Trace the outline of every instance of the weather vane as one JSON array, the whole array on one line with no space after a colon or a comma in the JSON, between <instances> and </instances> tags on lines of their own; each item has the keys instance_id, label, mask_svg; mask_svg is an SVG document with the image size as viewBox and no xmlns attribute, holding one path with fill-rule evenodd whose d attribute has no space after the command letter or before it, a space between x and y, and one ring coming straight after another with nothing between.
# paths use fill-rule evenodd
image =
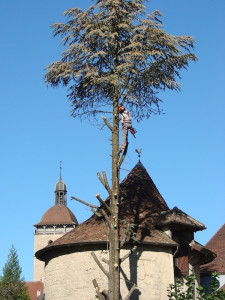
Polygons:
<instances>
[{"instance_id":1,"label":"weather vane","mask_svg":"<svg viewBox=\"0 0 225 300\"><path fill-rule=\"evenodd\" d=\"M135 150L138 154L139 159L140 159L142 148L138 149L140 150L135 149Z\"/></svg>"}]
</instances>

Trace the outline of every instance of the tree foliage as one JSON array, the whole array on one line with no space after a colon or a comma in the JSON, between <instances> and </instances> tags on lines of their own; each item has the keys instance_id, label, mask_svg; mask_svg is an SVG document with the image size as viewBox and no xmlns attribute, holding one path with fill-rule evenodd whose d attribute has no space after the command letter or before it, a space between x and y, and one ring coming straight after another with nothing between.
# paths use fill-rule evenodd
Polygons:
<instances>
[{"instance_id":1,"label":"tree foliage","mask_svg":"<svg viewBox=\"0 0 225 300\"><path fill-rule=\"evenodd\" d=\"M3 270L3 275L1 279L0 288L0 299L9 300L29 300L30 298L26 287L22 277L21 278L22 269L19 264L19 261L16 249L12 246L9 253L7 262L6 262L4 267Z\"/></svg>"},{"instance_id":2,"label":"tree foliage","mask_svg":"<svg viewBox=\"0 0 225 300\"><path fill-rule=\"evenodd\" d=\"M219 285L218 282L218 276L216 272L212 272L211 277L210 286L208 292L203 286L199 286L195 291L195 277L193 274L186 277L184 283L181 279L176 280L175 284L171 284L169 287L168 292L168 296L169 300L190 300L194 299L203 300L225 300L225 290L218 290Z\"/></svg>"},{"instance_id":3,"label":"tree foliage","mask_svg":"<svg viewBox=\"0 0 225 300\"><path fill-rule=\"evenodd\" d=\"M67 19L66 23L57 23L53 25L54 35L61 37L63 45L68 48L62 53L61 60L54 62L48 66L45 76L46 83L52 86L64 85L69 87L67 97L71 100L73 116L83 118L93 116L112 107L115 100L119 103L127 106L137 120L147 117L152 113L160 113L160 100L157 95L158 91L167 89L180 90L180 85L177 80L180 76L180 71L187 68L190 61L197 61L196 57L191 51L195 43L191 36L174 36L166 33L163 27L160 11L155 11L145 16L144 0L98 0L84 12L79 8L72 8L63 13Z\"/></svg>"}]
</instances>

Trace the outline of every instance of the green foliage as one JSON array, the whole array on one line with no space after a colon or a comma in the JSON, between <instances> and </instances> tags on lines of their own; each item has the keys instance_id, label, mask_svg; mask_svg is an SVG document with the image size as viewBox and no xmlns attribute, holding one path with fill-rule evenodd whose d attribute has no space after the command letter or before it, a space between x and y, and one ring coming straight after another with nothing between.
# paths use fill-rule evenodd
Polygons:
<instances>
[{"instance_id":1,"label":"green foliage","mask_svg":"<svg viewBox=\"0 0 225 300\"><path fill-rule=\"evenodd\" d=\"M194 275L189 275L191 276L186 276L185 281L185 283L181 280L180 279L176 280L175 284L170 284L168 291L168 296L170 300L190 300L194 299L194 289L195 279Z\"/></svg>"},{"instance_id":2,"label":"green foliage","mask_svg":"<svg viewBox=\"0 0 225 300\"><path fill-rule=\"evenodd\" d=\"M19 262L17 252L14 247L13 245L10 250L10 252L8 256L8 259L3 269L3 275L2 282L13 282L21 280L21 276L22 270L19 264Z\"/></svg>"},{"instance_id":3,"label":"green foliage","mask_svg":"<svg viewBox=\"0 0 225 300\"><path fill-rule=\"evenodd\" d=\"M124 235L121 242L122 245L127 241L139 242L139 241L136 236L137 225L129 222L130 221L125 220L121 220L121 224L123 225L124 233Z\"/></svg>"},{"instance_id":4,"label":"green foliage","mask_svg":"<svg viewBox=\"0 0 225 300\"><path fill-rule=\"evenodd\" d=\"M30 298L29 294L28 294L26 285L21 277L22 270L19 264L19 261L17 253L13 245L10 250L10 252L8 256L8 259L3 269L3 275L1 279L0 288L0 299L3 300L29 300Z\"/></svg>"},{"instance_id":5,"label":"green foliage","mask_svg":"<svg viewBox=\"0 0 225 300\"><path fill-rule=\"evenodd\" d=\"M153 113L161 113L158 91L167 89L180 90L180 85L177 81L180 77L180 71L187 68L190 61L197 61L196 57L191 51L194 45L194 39L189 36L175 36L167 34L163 29L160 11L155 11L141 19L145 14L144 0L96 0L95 4L91 6L84 12L79 8L72 8L63 13L67 19L66 23L57 23L52 26L55 36L61 37L63 45L68 48L62 53L62 59L49 65L45 77L45 82L55 87L61 84L69 87L67 95L72 104L72 116L84 118L108 111L112 111L112 105L124 104L132 112L132 116L138 120L149 117Z\"/></svg>"},{"instance_id":6,"label":"green foliage","mask_svg":"<svg viewBox=\"0 0 225 300\"><path fill-rule=\"evenodd\" d=\"M225 291L223 290L218 290L219 285L218 280L217 281L218 276L216 272L211 273L211 279L209 291L207 293L203 286L199 286L196 290L196 293L195 290L195 276L193 275L186 276L184 282L180 279L176 280L175 284L170 284L169 287L168 292L168 296L169 300L190 300L194 299L203 300L225 300Z\"/></svg>"},{"instance_id":7,"label":"green foliage","mask_svg":"<svg viewBox=\"0 0 225 300\"><path fill-rule=\"evenodd\" d=\"M218 290L219 287L218 276L216 272L214 272L211 274L211 278L209 290L206 293L206 291L201 285L198 289L199 294L199 298L197 299L203 300L201 299L208 300L225 300L225 290Z\"/></svg>"}]
</instances>

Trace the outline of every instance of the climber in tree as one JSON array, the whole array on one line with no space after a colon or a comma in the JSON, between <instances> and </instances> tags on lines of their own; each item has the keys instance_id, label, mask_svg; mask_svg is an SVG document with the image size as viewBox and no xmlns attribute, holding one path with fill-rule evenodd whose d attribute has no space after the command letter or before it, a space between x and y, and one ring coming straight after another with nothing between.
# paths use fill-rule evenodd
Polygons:
<instances>
[{"instance_id":1,"label":"climber in tree","mask_svg":"<svg viewBox=\"0 0 225 300\"><path fill-rule=\"evenodd\" d=\"M121 121L123 131L122 136L122 146L121 144L120 149L124 149L126 147L128 140L128 130L132 133L135 138L135 135L136 131L132 126L132 119L131 115L129 111L125 110L125 107L121 106L119 106L119 112L121 115L120 121Z\"/></svg>"}]
</instances>

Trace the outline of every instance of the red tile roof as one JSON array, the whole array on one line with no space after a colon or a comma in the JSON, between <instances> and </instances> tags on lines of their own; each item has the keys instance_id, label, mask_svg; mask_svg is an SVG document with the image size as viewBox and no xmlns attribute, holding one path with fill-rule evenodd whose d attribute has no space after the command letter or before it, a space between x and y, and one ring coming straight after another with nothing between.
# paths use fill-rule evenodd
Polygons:
<instances>
[{"instance_id":1,"label":"red tile roof","mask_svg":"<svg viewBox=\"0 0 225 300\"><path fill-rule=\"evenodd\" d=\"M212 261L216 258L216 254L210 250L194 240L192 240L191 244L190 242L191 249L196 251L200 253L200 263L201 265Z\"/></svg>"},{"instance_id":2,"label":"red tile roof","mask_svg":"<svg viewBox=\"0 0 225 300\"><path fill-rule=\"evenodd\" d=\"M225 224L222 225L222 226L215 234L206 244L205 247L209 249L214 252L217 256L211 263L206 264L202 266L201 271L203 273L211 273L215 271L220 275L225 274Z\"/></svg>"},{"instance_id":3,"label":"red tile roof","mask_svg":"<svg viewBox=\"0 0 225 300\"><path fill-rule=\"evenodd\" d=\"M30 282L25 282L26 285L28 289L28 292L31 298L31 300L41 300L42 298L43 291L44 287L43 282L39 281L28 281Z\"/></svg>"},{"instance_id":4,"label":"red tile roof","mask_svg":"<svg viewBox=\"0 0 225 300\"><path fill-rule=\"evenodd\" d=\"M76 218L70 209L64 205L54 205L46 211L42 218L40 222L34 225L35 226L50 225L65 224L73 224L77 225L78 223Z\"/></svg>"},{"instance_id":5,"label":"red tile roof","mask_svg":"<svg viewBox=\"0 0 225 300\"><path fill-rule=\"evenodd\" d=\"M120 219L136 225L137 231L136 235L137 239L143 243L148 243L175 247L177 243L171 239L168 235L161 230L159 226L155 227L161 214L166 217L161 222L176 221L181 225L185 226L194 231L205 228L203 224L195 220L184 213L177 209L170 210L165 201L159 192L143 165L139 162L128 175L120 184L120 194L121 198L120 205ZM86 244L90 244L106 243L107 237L102 225L102 221L94 215L93 216L69 232L46 247L40 250L36 253L36 257L44 261L45 252L46 253L52 249L55 249L60 247ZM121 224L121 236L123 236L123 227ZM109 198L105 200L107 204L110 200Z\"/></svg>"},{"instance_id":6,"label":"red tile roof","mask_svg":"<svg viewBox=\"0 0 225 300\"><path fill-rule=\"evenodd\" d=\"M175 227L184 228L182 227L193 229L191 230L195 231L206 229L205 228L204 224L196 220L182 211L176 207L175 206L172 210L164 212L161 213L159 217L158 224L159 225L169 225Z\"/></svg>"},{"instance_id":7,"label":"red tile roof","mask_svg":"<svg viewBox=\"0 0 225 300\"><path fill-rule=\"evenodd\" d=\"M225 284L218 289L219 290L225 290Z\"/></svg>"}]
</instances>

